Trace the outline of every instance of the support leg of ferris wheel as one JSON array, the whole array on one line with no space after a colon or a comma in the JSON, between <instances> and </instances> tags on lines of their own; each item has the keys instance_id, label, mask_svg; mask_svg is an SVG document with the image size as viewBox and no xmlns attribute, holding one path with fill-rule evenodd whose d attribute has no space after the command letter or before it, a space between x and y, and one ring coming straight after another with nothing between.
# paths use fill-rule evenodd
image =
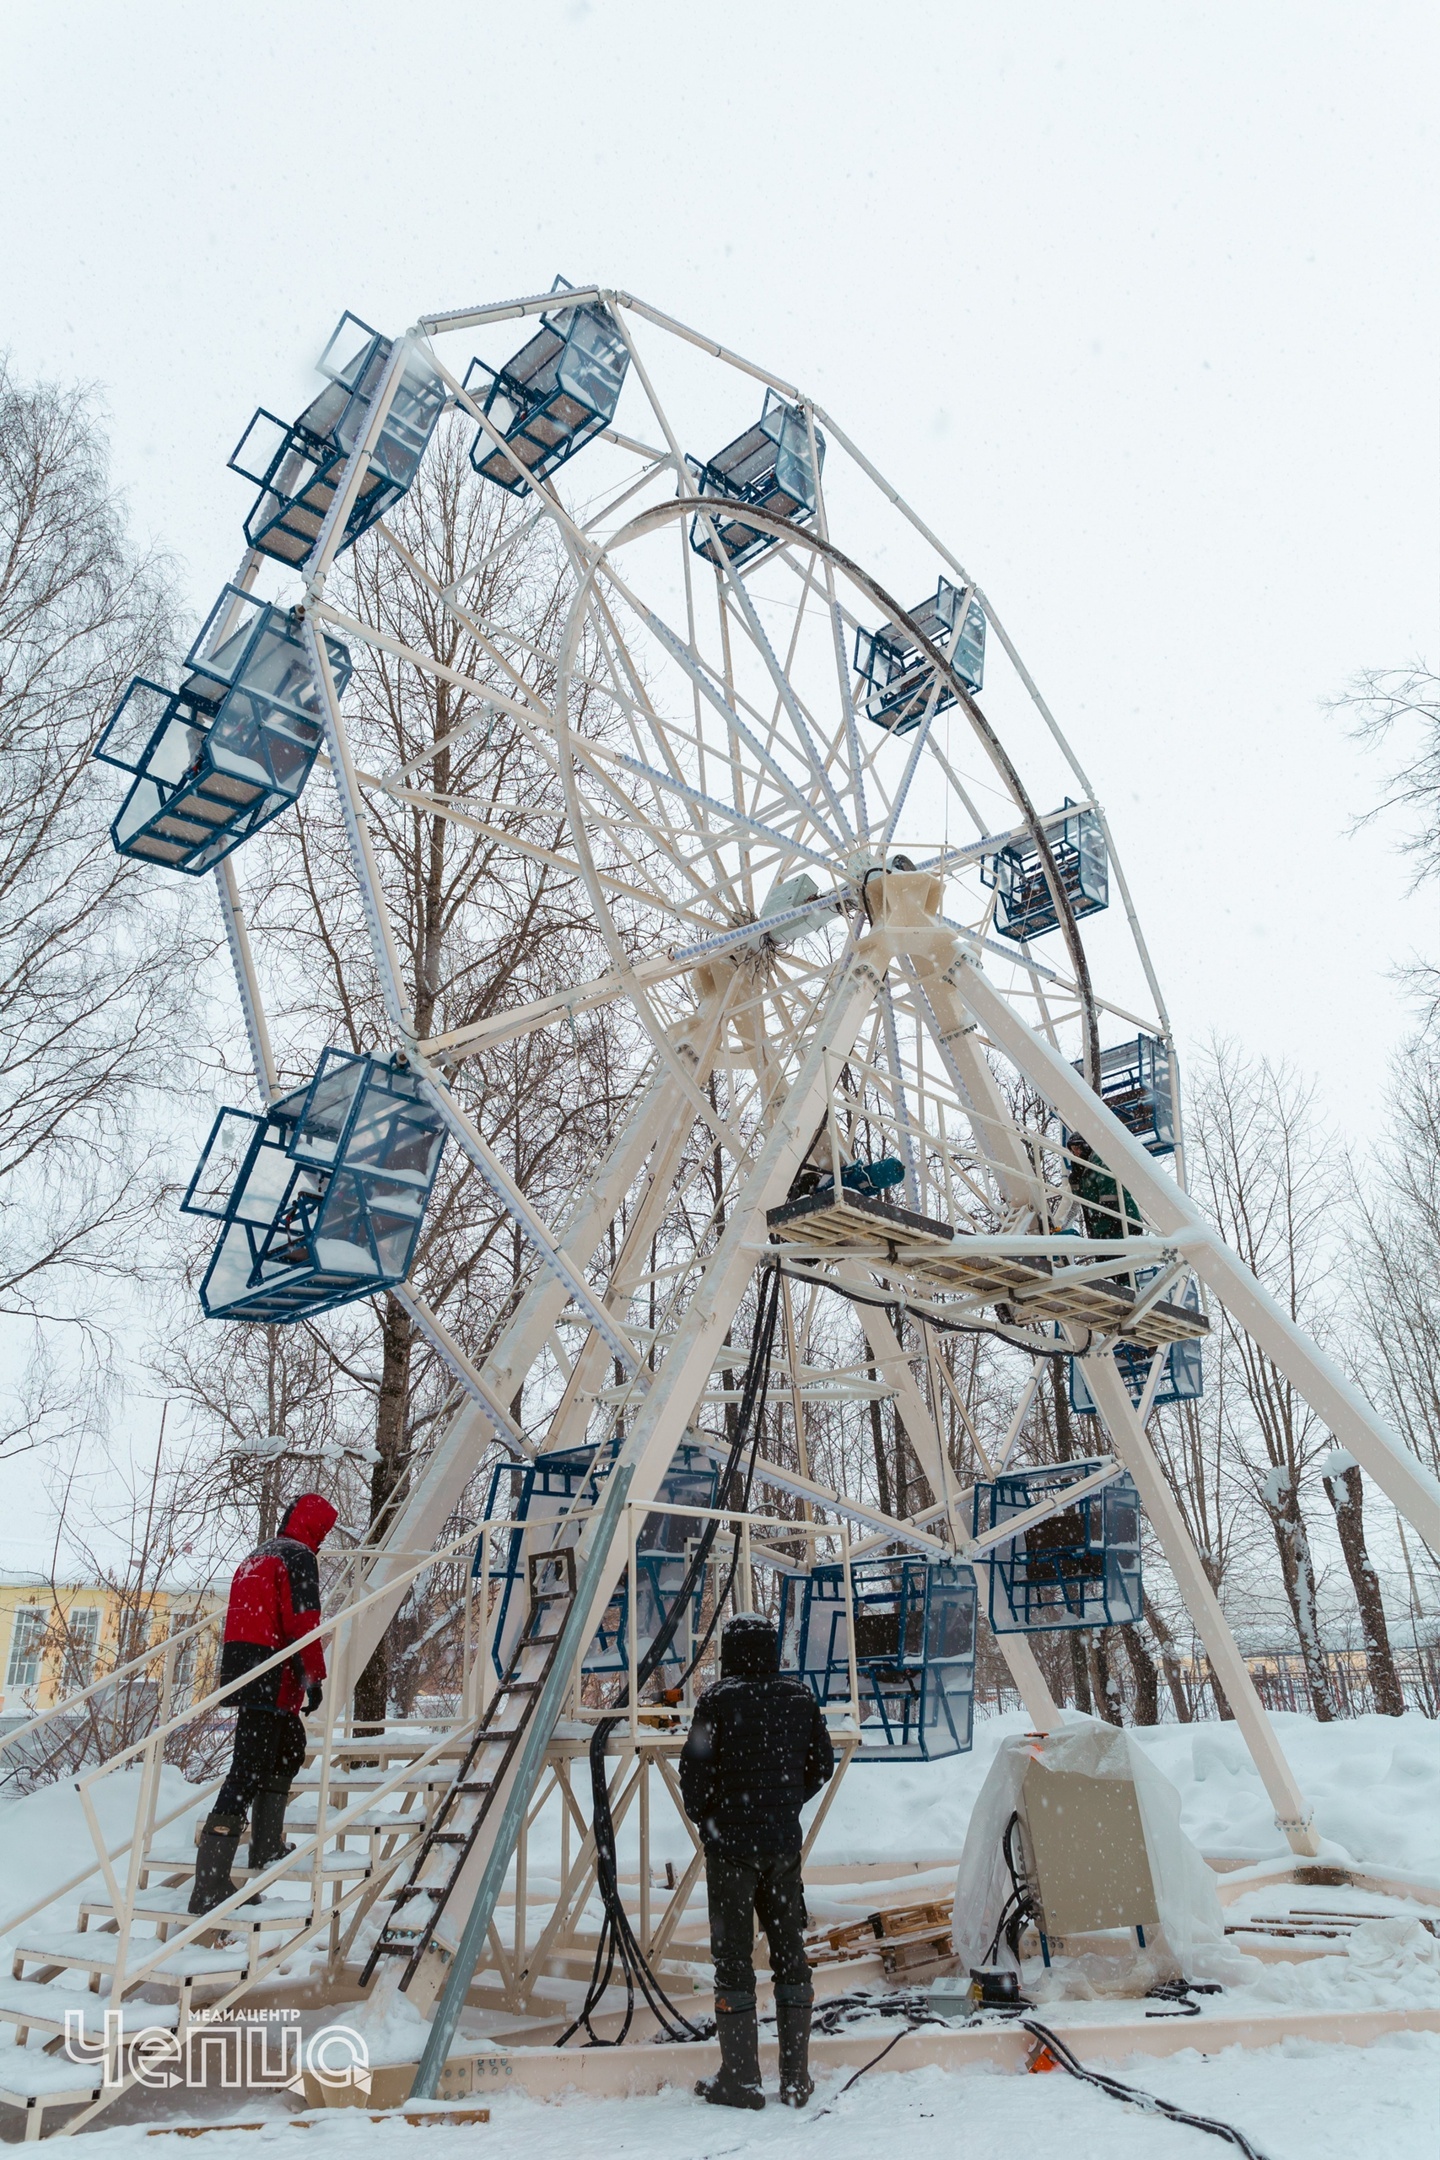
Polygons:
<instances>
[{"instance_id":1,"label":"support leg of ferris wheel","mask_svg":"<svg viewBox=\"0 0 1440 2160\"><path fill-rule=\"evenodd\" d=\"M619 1460L633 1465L632 1502L643 1503L652 1499L706 1387L712 1366L767 1243L764 1214L789 1187L828 1096L831 1065L847 1057L876 996L895 947L887 933L873 930L846 955L804 1059L743 1184L732 1198L730 1216L687 1306L663 1362L638 1407ZM588 1619L591 1630L598 1622L610 1587L608 1580Z\"/></svg>"},{"instance_id":2,"label":"support leg of ferris wheel","mask_svg":"<svg viewBox=\"0 0 1440 2160\"><path fill-rule=\"evenodd\" d=\"M493 1420L468 1399L455 1413L368 1568L364 1587L373 1592L391 1575L403 1575L406 1564L401 1554L429 1549L441 1533L492 1437ZM642 1173L657 1133L678 1119L677 1094L667 1076L661 1075L644 1091L589 1188L578 1195L562 1230L561 1244L576 1268L584 1267L601 1242L624 1197ZM540 1354L567 1300L565 1286L544 1268L535 1274L480 1373L498 1402L510 1403ZM355 1653L362 1666L393 1617L395 1607L382 1599L355 1619Z\"/></svg>"},{"instance_id":3,"label":"support leg of ferris wheel","mask_svg":"<svg viewBox=\"0 0 1440 2160\"><path fill-rule=\"evenodd\" d=\"M945 975L1000 1052L1023 1072L1070 1128L1080 1132L1139 1202L1149 1220L1183 1252L1207 1286L1326 1425L1338 1443L1348 1449L1432 1548L1440 1551L1440 1482L1421 1464L1348 1379L1268 1293L1181 1188L1158 1168L1155 1161L1058 1052L1025 1023L990 983L959 937L953 938L955 957Z\"/></svg>"},{"instance_id":4,"label":"support leg of ferris wheel","mask_svg":"<svg viewBox=\"0 0 1440 2160\"><path fill-rule=\"evenodd\" d=\"M708 1385L713 1363L754 1274L757 1259L767 1248L764 1213L791 1183L828 1093L831 1062L846 1058L877 994L892 952L890 939L874 931L848 952L831 989L806 1057L748 1173L732 1198L730 1215L689 1301L662 1363L637 1401L633 1422L610 1477L623 1480L632 1507L652 1501ZM514 1822L513 1810L485 1822L455 1877L432 1936L441 1961L455 1960L462 1933L472 1941L477 1898L484 1886L490 1898L509 1856L502 1848ZM593 1586L568 1609L565 1639L581 1646L591 1638L626 1562L627 1534L603 1500L576 1542L576 1580Z\"/></svg>"},{"instance_id":5,"label":"support leg of ferris wheel","mask_svg":"<svg viewBox=\"0 0 1440 2160\"><path fill-rule=\"evenodd\" d=\"M969 1542L969 1525L961 1518L960 1497L933 1409L916 1381L910 1361L885 1312L864 1305L858 1309L877 1371L896 1391L897 1406L933 1496L946 1509L953 1546L963 1555ZM1027 1635L995 1636L995 1644L1007 1666L1035 1730L1044 1734L1057 1729L1063 1721Z\"/></svg>"},{"instance_id":6,"label":"support leg of ferris wheel","mask_svg":"<svg viewBox=\"0 0 1440 2160\"><path fill-rule=\"evenodd\" d=\"M429 1336L473 1398L476 1381L491 1405L488 1413L469 1402L456 1413L412 1494L392 1524L366 1574L366 1590L378 1589L388 1573L404 1572L404 1559L388 1557L425 1549L441 1531L498 1424L494 1409L510 1404L539 1355L570 1295L566 1282L552 1269L542 1269L522 1296L518 1309L480 1372L467 1382L468 1365L430 1314L419 1319ZM623 1287L636 1272L669 1195L690 1128L685 1102L671 1076L662 1072L644 1092L596 1176L576 1201L560 1238L560 1247L575 1274L586 1266L650 1159L647 1186L624 1242L604 1307L612 1313L623 1303ZM596 1363L611 1353L602 1335L593 1327L556 1415L546 1440L551 1447L563 1445L568 1425ZM723 995L702 1008L678 1046L703 1084L725 1014ZM354 1655L363 1663L393 1616L393 1609L384 1601L368 1606L355 1622Z\"/></svg>"},{"instance_id":7,"label":"support leg of ferris wheel","mask_svg":"<svg viewBox=\"0 0 1440 2160\"><path fill-rule=\"evenodd\" d=\"M1297 1855L1314 1858L1322 1848L1312 1814L1290 1767L1187 1528L1177 1502L1151 1446L1109 1349L1084 1358L1085 1377L1119 1457L1135 1481L1143 1509L1158 1539L1275 1811L1276 1823Z\"/></svg>"}]
</instances>

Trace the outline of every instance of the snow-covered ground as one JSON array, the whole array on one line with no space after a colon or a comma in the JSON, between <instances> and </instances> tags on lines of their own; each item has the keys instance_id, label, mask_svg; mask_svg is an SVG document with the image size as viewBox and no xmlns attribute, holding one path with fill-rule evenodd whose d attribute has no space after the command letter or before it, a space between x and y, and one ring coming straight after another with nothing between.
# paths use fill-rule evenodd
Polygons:
<instances>
[{"instance_id":1,"label":"snow-covered ground","mask_svg":"<svg viewBox=\"0 0 1440 2160\"><path fill-rule=\"evenodd\" d=\"M544 2104L514 2092L493 2097L490 2127L453 2133L491 2141L496 2151L658 2160L805 2151L807 2140L824 2139L827 2160L872 2160L876 2137L908 2132L936 2156L1052 2140L1074 2160L1143 2153L1151 2160L1224 2149L1194 2130L1127 2108L1060 2075L1026 2077L979 2068L891 2073L880 2067L841 2097L846 2072L827 2073L814 2106L800 2117L774 2107L754 2118L706 2109L681 2089L644 2099ZM1106 2067L1194 2111L1238 2123L1268 2160L1434 2160L1440 2149L1440 2034L1395 2034L1366 2049L1291 2041L1268 2051L1189 2052ZM1325 1858L1440 1882L1440 1728L1413 1714L1400 1721L1372 1717L1321 1727L1298 1715L1275 1720L1326 1843ZM813 1865L897 1862L931 1862L922 1895L939 1894L999 1740L1024 1726L1019 1714L980 1722L972 1755L930 1766L863 1766L843 1783L817 1841ZM1440 1945L1409 1919L1365 1923L1345 1950L1303 1962L1249 1966L1225 2000L1228 2011L1440 2005ZM1202 1851L1220 1860L1280 1856L1287 1850L1235 1726L1164 1726L1139 1737L1181 1794L1184 1826ZM0 1806L0 1922L75 1872L89 1844L77 1796L64 1786ZM308 2147L394 2160L403 2141L444 2134L337 2113L305 2133ZM119 2160L155 2160L130 2100L93 2132ZM260 2144L294 2135L280 2126L287 2102L246 2100L233 2109L207 2094L202 2112L277 2121ZM655 1861L686 1859L690 1848L682 1823L665 1815L657 1791L652 1836ZM118 1838L131 1780L117 1778L99 1789L107 1833ZM255 2152L255 2138L215 2132L211 2160ZM1274 1889L1231 1905L1227 1918L1275 1910ZM1067 2005L1068 2020L1111 2015L1118 2005ZM1311 1901L1361 1910L1355 1893L1328 1890ZM72 1928L76 1890L54 1904L54 1922ZM816 1881L810 1903L822 1918L833 1893ZM19 2136L19 2118L0 2112L0 2140ZM179 1776L166 1774L169 1805L186 1797ZM635 1851L629 1824L621 1834L621 1866ZM543 1824L531 1835L532 1866L543 1849Z\"/></svg>"}]
</instances>

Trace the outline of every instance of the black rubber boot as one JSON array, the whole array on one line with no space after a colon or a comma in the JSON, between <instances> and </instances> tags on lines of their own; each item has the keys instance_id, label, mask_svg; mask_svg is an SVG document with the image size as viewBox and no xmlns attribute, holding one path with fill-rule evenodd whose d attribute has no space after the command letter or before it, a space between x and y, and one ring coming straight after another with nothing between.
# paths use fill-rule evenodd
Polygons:
<instances>
[{"instance_id":1,"label":"black rubber boot","mask_svg":"<svg viewBox=\"0 0 1440 2160\"><path fill-rule=\"evenodd\" d=\"M813 2096L814 2082L808 2070L808 2055L813 2003L813 1999L796 2002L782 2002L777 1995L776 2008L779 2055L780 2101L785 2106L803 2108Z\"/></svg>"},{"instance_id":2,"label":"black rubber boot","mask_svg":"<svg viewBox=\"0 0 1440 2160\"><path fill-rule=\"evenodd\" d=\"M259 1871L294 1851L294 1844L284 1840L284 1819L289 1796L288 1788L282 1791L264 1790L256 1796L251 1809L251 1832L248 1861L251 1871Z\"/></svg>"},{"instance_id":3,"label":"black rubber boot","mask_svg":"<svg viewBox=\"0 0 1440 2160\"><path fill-rule=\"evenodd\" d=\"M237 1892L231 1874L240 1838L245 1828L244 1818L212 1814L205 1823L197 1850L193 1886L187 1910L193 1915L206 1913Z\"/></svg>"},{"instance_id":4,"label":"black rubber boot","mask_svg":"<svg viewBox=\"0 0 1440 2160\"><path fill-rule=\"evenodd\" d=\"M748 2009L724 2011L717 2005L717 2031L721 2054L721 2068L715 2077L697 2081L695 2093L709 2104L757 2110L765 2106L759 2067L757 2014L753 2002Z\"/></svg>"}]
</instances>

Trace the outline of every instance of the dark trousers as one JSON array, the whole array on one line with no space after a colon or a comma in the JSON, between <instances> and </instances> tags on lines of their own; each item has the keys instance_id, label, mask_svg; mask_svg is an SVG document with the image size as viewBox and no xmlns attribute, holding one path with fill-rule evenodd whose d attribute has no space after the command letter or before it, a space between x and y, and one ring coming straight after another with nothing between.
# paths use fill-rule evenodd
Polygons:
<instances>
[{"instance_id":1,"label":"dark trousers","mask_svg":"<svg viewBox=\"0 0 1440 2160\"><path fill-rule=\"evenodd\" d=\"M712 1846L706 1849L707 1896L717 2013L744 2012L754 2007L756 1985L753 1958L755 1916L766 1934L777 2003L809 2003L814 1995L803 1940L806 1916L799 1851L739 1860Z\"/></svg>"},{"instance_id":2,"label":"dark trousers","mask_svg":"<svg viewBox=\"0 0 1440 2160\"><path fill-rule=\"evenodd\" d=\"M296 1713L242 1701L239 1711L230 1770L213 1804L212 1813L241 1821L260 1791L286 1792L305 1760L306 1738L302 1718Z\"/></svg>"}]
</instances>

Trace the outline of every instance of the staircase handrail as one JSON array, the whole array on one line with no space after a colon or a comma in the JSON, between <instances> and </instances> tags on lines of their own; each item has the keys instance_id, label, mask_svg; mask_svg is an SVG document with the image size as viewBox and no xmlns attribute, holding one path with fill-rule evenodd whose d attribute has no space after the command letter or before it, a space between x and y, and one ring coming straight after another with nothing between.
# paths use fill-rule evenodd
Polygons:
<instances>
[{"instance_id":1,"label":"staircase handrail","mask_svg":"<svg viewBox=\"0 0 1440 2160\"><path fill-rule=\"evenodd\" d=\"M460 1549L474 1543L477 1533L472 1526L442 1547L436 1548L411 1568L389 1578L382 1587L345 1606L232 1681L222 1684L201 1700L75 1780L76 1790L84 1790L135 1756L161 1742L276 1667L286 1663L310 1644L332 1636L358 1613L410 1583L432 1566L456 1556Z\"/></svg>"},{"instance_id":2,"label":"staircase handrail","mask_svg":"<svg viewBox=\"0 0 1440 2160\"><path fill-rule=\"evenodd\" d=\"M139 1669L161 1660L168 1649L177 1647L190 1637L222 1623L224 1613L218 1610L203 1614L183 1628L157 1638L135 1657L99 1676L83 1688L57 1702L24 1724L0 1736L0 1755L24 1738L49 1723L60 1719L95 1694L110 1688ZM382 1545L348 1547L343 1557L347 1560L382 1555L387 1558L413 1557L413 1550L399 1552ZM421 1557L421 1568L431 1560L447 1556L445 1552L432 1552ZM351 1609L346 1606L338 1617L343 1617Z\"/></svg>"}]
</instances>

